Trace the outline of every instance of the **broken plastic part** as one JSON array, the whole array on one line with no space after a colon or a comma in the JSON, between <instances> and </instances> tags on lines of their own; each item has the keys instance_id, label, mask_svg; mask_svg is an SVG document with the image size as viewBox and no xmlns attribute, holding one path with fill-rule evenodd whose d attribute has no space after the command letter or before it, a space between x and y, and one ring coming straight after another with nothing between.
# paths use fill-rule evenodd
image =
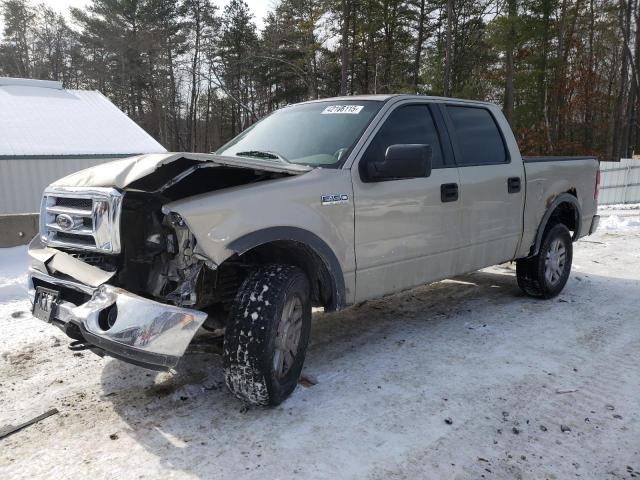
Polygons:
<instances>
[{"instance_id":1,"label":"broken plastic part","mask_svg":"<svg viewBox=\"0 0 640 480\"><path fill-rule=\"evenodd\" d=\"M51 257L46 263L46 268L50 274L60 273L66 275L92 287L97 287L106 283L113 278L115 272L108 272L94 266L88 264L64 252L57 250L52 250L53 253Z\"/></svg>"}]
</instances>

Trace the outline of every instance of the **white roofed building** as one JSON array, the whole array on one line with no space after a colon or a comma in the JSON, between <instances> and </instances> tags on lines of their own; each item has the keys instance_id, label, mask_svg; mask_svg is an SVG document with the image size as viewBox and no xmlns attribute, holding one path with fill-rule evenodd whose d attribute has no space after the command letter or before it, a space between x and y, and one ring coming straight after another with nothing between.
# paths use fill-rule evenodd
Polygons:
<instances>
[{"instance_id":1,"label":"white roofed building","mask_svg":"<svg viewBox=\"0 0 640 480\"><path fill-rule=\"evenodd\" d=\"M140 154L167 152L162 146L98 91L64 90L60 82L5 78L0 78L0 215L34 213L39 211L41 195L45 187L57 179L76 171L119 158Z\"/></svg>"}]
</instances>

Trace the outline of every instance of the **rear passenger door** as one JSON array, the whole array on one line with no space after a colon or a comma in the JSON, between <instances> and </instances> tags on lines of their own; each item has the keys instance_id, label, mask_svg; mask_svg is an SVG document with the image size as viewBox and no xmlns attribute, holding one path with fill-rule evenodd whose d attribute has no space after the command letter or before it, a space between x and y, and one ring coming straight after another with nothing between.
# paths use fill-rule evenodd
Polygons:
<instances>
[{"instance_id":1,"label":"rear passenger door","mask_svg":"<svg viewBox=\"0 0 640 480\"><path fill-rule=\"evenodd\" d=\"M494 115L489 108L480 105L448 104L441 106L449 131L460 178L460 204L462 219L462 238L464 245L457 259L457 273L463 273L503 262L513 258L522 234L524 199L524 173L521 158L511 159L505 139Z\"/></svg>"}]
</instances>

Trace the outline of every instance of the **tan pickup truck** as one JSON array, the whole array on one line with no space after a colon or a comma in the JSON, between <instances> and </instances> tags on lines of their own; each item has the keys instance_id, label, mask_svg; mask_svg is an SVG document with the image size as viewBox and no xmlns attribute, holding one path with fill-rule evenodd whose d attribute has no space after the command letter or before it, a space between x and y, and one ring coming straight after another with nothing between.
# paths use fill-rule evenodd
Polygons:
<instances>
[{"instance_id":1,"label":"tan pickup truck","mask_svg":"<svg viewBox=\"0 0 640 480\"><path fill-rule=\"evenodd\" d=\"M359 96L307 102L281 109L253 126L212 154L179 153L138 156L88 169L59 180L44 191L39 234L31 243L30 293L36 317L62 328L74 341L71 347L108 355L149 368L174 368L199 330L206 329L212 337L222 337L226 384L235 395L254 404L280 404L294 389L301 371L310 334L312 306L334 312L352 304L515 259L518 284L527 294L546 299L557 295L564 287L571 270L573 242L597 229L598 163L595 158L522 158L508 124L496 105L481 102L418 96Z\"/></svg>"}]
</instances>

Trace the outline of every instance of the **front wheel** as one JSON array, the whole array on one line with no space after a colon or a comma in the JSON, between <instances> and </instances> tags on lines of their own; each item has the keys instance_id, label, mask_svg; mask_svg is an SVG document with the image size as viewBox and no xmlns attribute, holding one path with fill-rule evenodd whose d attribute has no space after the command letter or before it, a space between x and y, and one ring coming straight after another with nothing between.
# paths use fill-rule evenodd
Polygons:
<instances>
[{"instance_id":1,"label":"front wheel","mask_svg":"<svg viewBox=\"0 0 640 480\"><path fill-rule=\"evenodd\" d=\"M572 262L572 240L570 232L564 224L555 224L546 230L538 255L530 258L518 260L516 266L518 285L525 293L531 296L548 299L556 296L562 291L566 284L570 274Z\"/></svg>"},{"instance_id":2,"label":"front wheel","mask_svg":"<svg viewBox=\"0 0 640 480\"><path fill-rule=\"evenodd\" d=\"M223 357L225 381L232 393L242 400L258 405L278 405L292 393L295 388L302 369L310 335L311 321L311 303L309 282L304 272L297 267L286 265L268 265L251 274L243 283L238 292L225 333Z\"/></svg>"}]
</instances>

